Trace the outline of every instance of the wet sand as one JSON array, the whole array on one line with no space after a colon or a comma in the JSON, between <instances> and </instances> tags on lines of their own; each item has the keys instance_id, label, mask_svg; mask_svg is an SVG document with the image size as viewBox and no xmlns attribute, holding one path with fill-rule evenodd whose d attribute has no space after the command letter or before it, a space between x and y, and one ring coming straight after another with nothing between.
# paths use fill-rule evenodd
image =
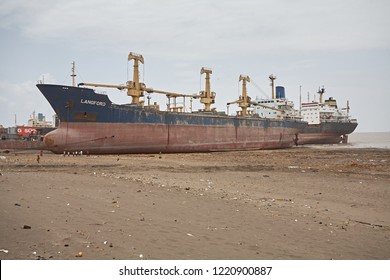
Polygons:
<instances>
[{"instance_id":1,"label":"wet sand","mask_svg":"<svg viewBox=\"0 0 390 280\"><path fill-rule=\"evenodd\" d=\"M13 152L0 154L0 259L155 259L380 259L390 259L390 150L342 148L333 146L318 146L280 150L190 154L81 156L73 157L44 153L37 163L37 153Z\"/></svg>"}]
</instances>

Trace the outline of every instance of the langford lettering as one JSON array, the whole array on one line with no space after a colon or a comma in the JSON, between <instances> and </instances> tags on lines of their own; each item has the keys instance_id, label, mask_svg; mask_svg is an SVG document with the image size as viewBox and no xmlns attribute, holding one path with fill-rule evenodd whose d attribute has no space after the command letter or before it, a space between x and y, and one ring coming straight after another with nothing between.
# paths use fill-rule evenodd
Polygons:
<instances>
[{"instance_id":1,"label":"langford lettering","mask_svg":"<svg viewBox=\"0 0 390 280\"><path fill-rule=\"evenodd\" d=\"M91 100L87 100L81 99L80 103L83 104L93 105L98 106L106 106L106 102Z\"/></svg>"}]
</instances>

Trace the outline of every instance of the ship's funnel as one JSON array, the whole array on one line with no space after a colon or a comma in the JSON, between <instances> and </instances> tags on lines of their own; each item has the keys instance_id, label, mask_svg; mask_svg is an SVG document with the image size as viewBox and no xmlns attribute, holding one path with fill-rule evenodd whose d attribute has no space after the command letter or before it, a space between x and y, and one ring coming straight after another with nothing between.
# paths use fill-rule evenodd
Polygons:
<instances>
[{"instance_id":1,"label":"ship's funnel","mask_svg":"<svg viewBox=\"0 0 390 280\"><path fill-rule=\"evenodd\" d=\"M276 98L279 99L285 99L285 88L282 86L277 86L275 87L276 91Z\"/></svg>"}]
</instances>

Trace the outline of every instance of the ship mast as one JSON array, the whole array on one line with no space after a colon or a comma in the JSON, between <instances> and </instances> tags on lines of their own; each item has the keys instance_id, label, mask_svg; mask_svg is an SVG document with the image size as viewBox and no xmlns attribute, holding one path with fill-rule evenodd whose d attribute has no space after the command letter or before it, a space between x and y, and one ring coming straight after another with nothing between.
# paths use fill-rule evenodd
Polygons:
<instances>
[{"instance_id":1,"label":"ship mast","mask_svg":"<svg viewBox=\"0 0 390 280\"><path fill-rule=\"evenodd\" d=\"M76 78L75 69L75 63L73 60L72 65L72 75L71 73L72 81L72 86L75 87L76 87L76 83L75 76Z\"/></svg>"},{"instance_id":2,"label":"ship mast","mask_svg":"<svg viewBox=\"0 0 390 280\"><path fill-rule=\"evenodd\" d=\"M274 85L274 81L277 77L272 74L269 76L270 81L271 79L272 94L272 99L275 99L275 94Z\"/></svg>"},{"instance_id":3,"label":"ship mast","mask_svg":"<svg viewBox=\"0 0 390 280\"><path fill-rule=\"evenodd\" d=\"M323 86L321 89L320 87L317 93L320 95L319 99L319 103L322 104L323 102L323 94L325 93L325 89Z\"/></svg>"}]
</instances>

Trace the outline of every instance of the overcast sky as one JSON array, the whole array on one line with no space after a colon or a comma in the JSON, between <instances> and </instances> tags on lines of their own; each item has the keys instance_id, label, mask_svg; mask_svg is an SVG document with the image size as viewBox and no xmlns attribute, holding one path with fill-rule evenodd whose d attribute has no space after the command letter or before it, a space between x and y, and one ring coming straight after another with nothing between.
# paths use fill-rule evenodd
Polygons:
<instances>
[{"instance_id":1,"label":"overcast sky","mask_svg":"<svg viewBox=\"0 0 390 280\"><path fill-rule=\"evenodd\" d=\"M200 80L200 68L204 66L212 68L211 87L217 94L216 106L219 111L226 110L226 103L237 99L240 94L238 80L240 74L250 75L252 82L248 86L248 94L253 97L265 97L271 93L268 77L271 73L277 76L276 85L285 85L287 97L295 102L298 109L300 89L302 85L302 99L306 101L309 93L312 101L319 86L325 86L325 97L333 96L342 108L349 99L352 115L358 119L360 132L390 131L390 16L390 0L272 0L234 0L171 0L167 1L129 0L68 0L64 1L48 0L0 0L0 104L0 126L14 126L16 113L18 124L26 124L33 111L44 113L49 120L54 112L35 86L36 82L44 77L45 83L71 84L71 62L76 61L77 82L125 84L132 66L127 64L127 55L131 51L143 54L146 63L141 70L141 77L148 86L156 89L186 93L194 93L204 89L204 79ZM129 103L126 93L102 88L115 103ZM165 104L165 98L153 96L152 100Z\"/></svg>"}]
</instances>

